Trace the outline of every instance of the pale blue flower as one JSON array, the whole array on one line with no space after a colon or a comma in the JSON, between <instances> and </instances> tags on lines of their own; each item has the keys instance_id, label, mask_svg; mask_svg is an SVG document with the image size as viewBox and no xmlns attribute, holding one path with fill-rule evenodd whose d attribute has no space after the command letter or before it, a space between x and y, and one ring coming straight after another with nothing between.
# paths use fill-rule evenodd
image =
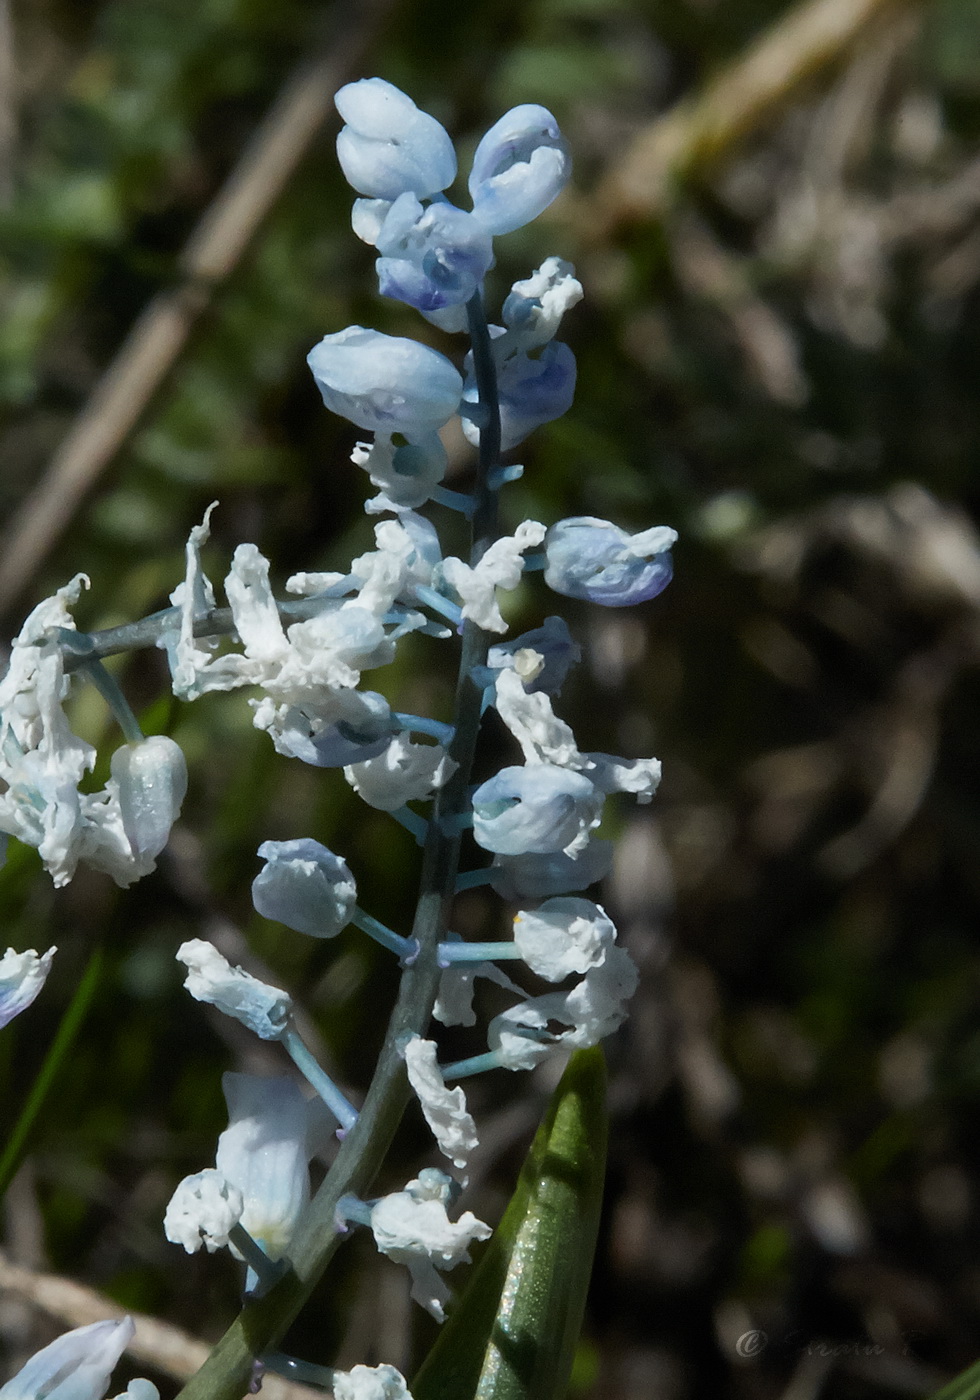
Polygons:
<instances>
[{"instance_id":1,"label":"pale blue flower","mask_svg":"<svg viewBox=\"0 0 980 1400\"><path fill-rule=\"evenodd\" d=\"M478 845L502 855L545 854L564 851L571 856L586 846L590 830L598 823L603 797L581 773L547 764L506 767L479 787L473 796L473 833Z\"/></svg>"},{"instance_id":2,"label":"pale blue flower","mask_svg":"<svg viewBox=\"0 0 980 1400\"><path fill-rule=\"evenodd\" d=\"M411 440L434 432L456 413L462 393L462 378L449 360L438 352L411 339L393 337L354 325L322 339L306 357L327 408L365 429L387 435L398 431Z\"/></svg>"},{"instance_id":3,"label":"pale blue flower","mask_svg":"<svg viewBox=\"0 0 980 1400\"><path fill-rule=\"evenodd\" d=\"M403 194L391 207L374 241L381 255L376 264L381 294L403 301L426 313L465 303L473 296L493 262L492 240L484 227L471 215L446 202L435 202L424 209L412 194Z\"/></svg>"},{"instance_id":4,"label":"pale blue flower","mask_svg":"<svg viewBox=\"0 0 980 1400\"><path fill-rule=\"evenodd\" d=\"M367 691L351 691L349 697L345 697L345 707L352 711L343 718L319 728L312 728L308 738L301 733L294 735L287 752L312 766L328 768L341 767L373 758L385 751L398 727L391 718L390 704L379 693Z\"/></svg>"},{"instance_id":5,"label":"pale blue flower","mask_svg":"<svg viewBox=\"0 0 980 1400\"><path fill-rule=\"evenodd\" d=\"M592 517L573 517L560 521L549 529L545 543L547 562L544 580L555 592L612 607L633 605L655 597L667 586L672 576L670 548L677 539L676 531L669 527L658 526L633 536L609 522Z\"/></svg>"},{"instance_id":6,"label":"pale blue flower","mask_svg":"<svg viewBox=\"0 0 980 1400\"><path fill-rule=\"evenodd\" d=\"M32 1004L45 983L56 948L52 947L40 956L33 948L20 954L10 947L0 960L0 1028L4 1027L13 1019Z\"/></svg>"},{"instance_id":7,"label":"pale blue flower","mask_svg":"<svg viewBox=\"0 0 980 1400\"><path fill-rule=\"evenodd\" d=\"M533 357L519 351L498 363L498 386L500 409L502 450L507 450L519 443L538 427L563 415L571 407L576 383L576 365L574 353L562 342L550 341ZM476 406L480 400L471 354L466 359L467 376L463 394L463 404ZM479 426L470 418L463 418L463 430L468 440L475 445L479 444Z\"/></svg>"},{"instance_id":8,"label":"pale blue flower","mask_svg":"<svg viewBox=\"0 0 980 1400\"><path fill-rule=\"evenodd\" d=\"M65 1334L35 1354L13 1378L0 1388L0 1400L82 1400L102 1400L108 1387L112 1370L134 1336L135 1328L131 1318L125 1317L117 1321L107 1320L77 1328ZM145 1400L159 1400L157 1389L149 1382L143 1380L139 1386Z\"/></svg>"},{"instance_id":9,"label":"pale blue flower","mask_svg":"<svg viewBox=\"0 0 980 1400\"><path fill-rule=\"evenodd\" d=\"M352 874L344 861L316 840L302 838L282 842L266 841L258 848L258 854L267 863L251 884L253 904L260 914L297 931L321 938L332 938L348 925L356 900L356 886Z\"/></svg>"},{"instance_id":10,"label":"pale blue flower","mask_svg":"<svg viewBox=\"0 0 980 1400\"><path fill-rule=\"evenodd\" d=\"M543 106L524 104L510 110L486 133L477 147L468 184L474 207L474 214L492 234L508 233L532 221L549 205L565 185L571 173L571 158L555 118Z\"/></svg>"},{"instance_id":11,"label":"pale blue flower","mask_svg":"<svg viewBox=\"0 0 980 1400\"><path fill-rule=\"evenodd\" d=\"M227 1072L221 1078L229 1113L229 1127L219 1136L215 1165L221 1176L241 1193L244 1207L240 1223L273 1260L285 1253L295 1225L309 1198L309 1140L311 1119L308 1104L297 1083L289 1077L265 1078L252 1075Z\"/></svg>"},{"instance_id":12,"label":"pale blue flower","mask_svg":"<svg viewBox=\"0 0 980 1400\"><path fill-rule=\"evenodd\" d=\"M542 627L530 630L511 641L490 648L486 667L477 668L474 674L478 684L484 686L491 683L500 670L511 668L518 670L527 693L542 692L551 695L559 695L569 670L581 657L581 649L571 636L566 622L559 615L546 618ZM531 653L539 658L531 674L520 664Z\"/></svg>"},{"instance_id":13,"label":"pale blue flower","mask_svg":"<svg viewBox=\"0 0 980 1400\"><path fill-rule=\"evenodd\" d=\"M490 871L490 884L497 894L508 901L517 902L523 899L542 898L583 890L606 877L612 867L614 847L612 842L594 838L573 858L563 853L496 855Z\"/></svg>"},{"instance_id":14,"label":"pale blue flower","mask_svg":"<svg viewBox=\"0 0 980 1400\"><path fill-rule=\"evenodd\" d=\"M345 85L335 94L335 105L346 124L337 138L337 155L347 181L362 195L393 201L406 191L423 198L446 189L455 179L457 164L452 141L438 120L419 110L408 96L381 78L369 78Z\"/></svg>"}]
</instances>

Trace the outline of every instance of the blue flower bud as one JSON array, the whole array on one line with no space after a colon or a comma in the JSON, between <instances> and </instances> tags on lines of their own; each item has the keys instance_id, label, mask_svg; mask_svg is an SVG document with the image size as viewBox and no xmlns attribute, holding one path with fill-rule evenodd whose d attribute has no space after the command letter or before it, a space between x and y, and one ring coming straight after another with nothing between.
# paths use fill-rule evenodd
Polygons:
<instances>
[{"instance_id":1,"label":"blue flower bud","mask_svg":"<svg viewBox=\"0 0 980 1400\"><path fill-rule=\"evenodd\" d=\"M572 405L576 379L575 355L565 343L550 341L534 359L524 353L513 354L498 366L502 451L515 446L541 425L562 416ZM466 384L463 395L464 403L476 405L480 398L471 359L468 355ZM479 445L479 429L474 420L463 418L463 430L468 440L475 445Z\"/></svg>"},{"instance_id":2,"label":"blue flower bud","mask_svg":"<svg viewBox=\"0 0 980 1400\"><path fill-rule=\"evenodd\" d=\"M473 795L473 835L479 846L502 855L545 854L563 851L572 856L587 845L589 831L598 824L603 798L588 778L572 770L547 764L506 767L479 787Z\"/></svg>"},{"instance_id":3,"label":"blue flower bud","mask_svg":"<svg viewBox=\"0 0 980 1400\"><path fill-rule=\"evenodd\" d=\"M257 852L267 863L252 884L253 907L263 916L314 937L329 938L339 933L349 922L356 900L356 884L345 862L320 843L312 839L304 838L282 842L265 841Z\"/></svg>"},{"instance_id":4,"label":"blue flower bud","mask_svg":"<svg viewBox=\"0 0 980 1400\"><path fill-rule=\"evenodd\" d=\"M186 761L180 748L171 738L160 735L125 745L114 752L110 764L111 774L117 784L124 831L134 856L156 857L167 843L172 825L179 815L187 787Z\"/></svg>"},{"instance_id":5,"label":"blue flower bud","mask_svg":"<svg viewBox=\"0 0 980 1400\"><path fill-rule=\"evenodd\" d=\"M412 194L404 194L392 205L378 234L376 245L381 255L376 264L381 294L398 299L427 313L462 304L470 299L493 262L492 240L486 229L472 216L449 203L436 202L424 209Z\"/></svg>"},{"instance_id":6,"label":"blue flower bud","mask_svg":"<svg viewBox=\"0 0 980 1400\"><path fill-rule=\"evenodd\" d=\"M435 432L456 413L462 392L462 378L448 359L435 350L409 339L392 337L354 325L322 339L306 358L327 408L367 430L387 434L400 432L411 440Z\"/></svg>"},{"instance_id":7,"label":"blue flower bud","mask_svg":"<svg viewBox=\"0 0 980 1400\"><path fill-rule=\"evenodd\" d=\"M455 179L457 164L450 136L435 118L419 110L408 96L381 78L372 78L345 85L335 94L335 105L346 123L337 139L337 155L347 181L362 195L391 200L408 191L419 197L428 197L447 188Z\"/></svg>"},{"instance_id":8,"label":"blue flower bud","mask_svg":"<svg viewBox=\"0 0 980 1400\"><path fill-rule=\"evenodd\" d=\"M661 525L633 536L610 523L593 517L572 517L559 522L549 529L545 543L547 562L544 581L556 592L611 607L630 606L653 598L667 586L672 576L670 548L677 539L676 530Z\"/></svg>"},{"instance_id":9,"label":"blue flower bud","mask_svg":"<svg viewBox=\"0 0 980 1400\"><path fill-rule=\"evenodd\" d=\"M555 119L544 107L525 103L509 111L487 132L478 145L468 183L476 216L492 234L508 233L533 220L550 204L567 182L571 171L571 158Z\"/></svg>"}]
</instances>

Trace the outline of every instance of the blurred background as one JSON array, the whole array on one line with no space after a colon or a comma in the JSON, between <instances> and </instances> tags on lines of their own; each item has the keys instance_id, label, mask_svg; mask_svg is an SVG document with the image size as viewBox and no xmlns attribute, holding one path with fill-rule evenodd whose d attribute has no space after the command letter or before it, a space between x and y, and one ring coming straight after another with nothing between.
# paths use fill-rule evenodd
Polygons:
<instances>
[{"instance_id":1,"label":"blurred background","mask_svg":"<svg viewBox=\"0 0 980 1400\"><path fill-rule=\"evenodd\" d=\"M106 627L160 607L182 574L186 533L217 498L206 564L218 580L242 538L272 557L278 583L297 568L337 568L371 544L363 475L347 461L355 430L324 412L303 360L320 336L354 322L459 348L372 288L372 253L349 232L350 193L336 168L331 93L350 78L380 73L445 122L466 155L503 109L530 100L554 110L576 155L575 187L536 224L498 241L491 303L552 252L574 260L587 295L563 329L580 362L576 407L521 448L527 475L506 496L509 520L593 513L635 529L662 522L679 529L675 581L660 599L628 612L562 606L587 655L560 700L583 748L664 759L663 789L652 808L620 808L608 825L621 842L606 901L644 975L629 1024L608 1046L613 1122L607 1212L573 1392L577 1400L798 1400L925 1395L980 1355L980 1040L977 905L980 898L980 551L975 443L980 429L980 0L521 0L386 0L332 5L303 0L0 0L0 607L5 644L28 609L81 568L93 579L78 624ZM249 897L259 841L311 834L347 856L370 911L403 930L412 910L417 849L384 815L363 809L341 778L277 757L239 694L174 706L158 652L116 667L148 730L169 730L184 746L193 776L184 818L157 873L125 894L89 871L56 893L32 851L13 846L0 885L5 943L61 949L42 999L0 1037L0 1120L13 1125L80 983L84 1015L6 1199L0 1279L0 1377L100 1301L64 1279L212 1342L237 1311L238 1269L227 1256L189 1258L162 1238L161 1215L177 1179L210 1163L224 1118L220 1070L281 1071L272 1049L189 1001L172 954L198 935L299 996L321 1056L354 1095L365 1087L397 976L390 958L357 936L319 945L254 916ZM408 1374L433 1336L400 1270L355 1239L286 1341L307 1360L396 1363ZM546 1066L531 1076L487 1075L467 1091L484 1133L469 1205L496 1220L555 1075ZM404 710L448 714L453 649L412 638L377 682ZM409 1115L383 1187L399 1186L431 1149L420 1119ZM80 691L72 716L107 761L119 738L97 696ZM502 910L474 892L459 902L459 927L500 937ZM534 627L555 605L533 580L514 598L514 625ZM451 455L461 485L471 462L461 442ZM508 750L489 741L482 760L489 772ZM152 1369L166 1400L178 1382ZM480 1048L460 1034L452 1056Z\"/></svg>"}]
</instances>

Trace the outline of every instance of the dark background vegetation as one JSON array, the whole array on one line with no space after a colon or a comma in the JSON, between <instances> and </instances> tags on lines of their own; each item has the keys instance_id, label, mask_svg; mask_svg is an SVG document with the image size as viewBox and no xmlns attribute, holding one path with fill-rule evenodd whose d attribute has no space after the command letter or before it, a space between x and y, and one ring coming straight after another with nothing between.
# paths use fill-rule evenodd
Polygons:
<instances>
[{"instance_id":1,"label":"dark background vegetation","mask_svg":"<svg viewBox=\"0 0 980 1400\"><path fill-rule=\"evenodd\" d=\"M977 949L980 884L980 552L975 442L980 424L980 1L821 3L825 13L875 12L808 62L806 33L790 24L787 83L729 107L711 149L688 136L681 172L628 205L614 177L636 135L700 94L792 12L781 0L406 0L375 12L292 0L12 0L0 99L0 513L14 520L147 304L181 285L182 251L296 67L365 28L361 54L340 79L378 73L405 88L467 147L510 104L534 100L554 109L577 156L575 191L535 226L499 241L493 298L552 251L574 259L588 295L565 329L581 365L575 409L522 447L527 476L509 495L511 519L593 513L635 528L664 521L680 530L675 582L659 600L627 613L568 608L588 659L561 699L584 748L663 757L665 782L653 808L618 810L619 860L604 896L644 974L630 1023L609 1046L613 1119L608 1208L574 1394L616 1400L922 1396L980 1355L980 960ZM211 1341L236 1311L237 1268L225 1256L188 1258L162 1238L161 1213L178 1178L209 1163L224 1118L219 1071L279 1067L273 1052L189 1001L172 953L195 935L296 991L316 1026L322 1055L354 1094L365 1086L397 972L359 936L318 945L255 917L248 897L260 840L312 834L348 857L371 912L404 929L411 912L416 849L383 815L362 810L342 779L277 757L239 694L172 707L159 654L133 656L118 672L135 703L184 745L193 775L184 818L159 871L125 895L91 872L55 893L32 852L14 848L0 882L4 943L61 949L43 998L0 1038L0 1117L13 1124L93 948L105 954L97 993L6 1201L6 1263L74 1279ZM323 412L303 358L318 337L354 321L443 343L411 311L373 295L369 252L352 237L328 119L228 276L219 279L163 385L47 550L36 549L6 597L6 638L32 604L81 568L92 576L79 623L103 627L159 607L180 576L186 532L217 497L208 567L219 579L238 540L255 539L282 581L293 569L340 567L370 542L362 476L347 460L353 429ZM431 1335L400 1270L355 1241L288 1339L310 1361L393 1361L409 1372ZM475 1080L470 1098L486 1130L471 1205L496 1219L553 1075ZM379 681L403 709L447 713L452 649L416 641ZM0 1295L2 1375L55 1326L14 1291ZM74 723L108 755L118 739L97 697L80 694ZM429 1149L420 1121L408 1119L386 1186L401 1183ZM514 620L530 627L553 607L540 586L525 586ZM491 931L497 912L474 895L460 902L460 927Z\"/></svg>"}]
</instances>

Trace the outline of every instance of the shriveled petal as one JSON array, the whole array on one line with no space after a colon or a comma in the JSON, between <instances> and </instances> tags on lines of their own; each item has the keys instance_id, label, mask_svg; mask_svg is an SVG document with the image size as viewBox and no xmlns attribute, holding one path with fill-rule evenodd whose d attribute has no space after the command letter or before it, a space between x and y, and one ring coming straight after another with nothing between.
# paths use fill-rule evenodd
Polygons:
<instances>
[{"instance_id":1,"label":"shriveled petal","mask_svg":"<svg viewBox=\"0 0 980 1400\"><path fill-rule=\"evenodd\" d=\"M204 1245L209 1253L228 1245L229 1232L241 1221L244 1205L242 1192L217 1169L209 1168L184 1178L178 1185L168 1205L164 1218L164 1232L168 1240L183 1247L188 1254L196 1253Z\"/></svg>"},{"instance_id":2,"label":"shriveled petal","mask_svg":"<svg viewBox=\"0 0 980 1400\"><path fill-rule=\"evenodd\" d=\"M495 344L495 351L510 353L512 348L526 351L544 345L555 337L564 313L576 305L583 297L582 286L575 277L573 265L557 257L549 257L530 278L515 283L503 305L502 316L508 334Z\"/></svg>"},{"instance_id":3,"label":"shriveled petal","mask_svg":"<svg viewBox=\"0 0 980 1400\"><path fill-rule=\"evenodd\" d=\"M430 799L445 783L458 766L448 756L440 744L416 743L404 733L395 736L377 757L345 767L345 777L361 798L377 810L394 811L412 801Z\"/></svg>"},{"instance_id":4,"label":"shriveled petal","mask_svg":"<svg viewBox=\"0 0 980 1400\"><path fill-rule=\"evenodd\" d=\"M239 967L230 965L214 946L203 940L190 940L181 945L175 957L189 969L184 985L195 999L215 1006L221 1011L240 1021L261 1038L269 1040L279 1039L286 1030L292 1007L291 998L283 991L263 983Z\"/></svg>"},{"instance_id":5,"label":"shriveled petal","mask_svg":"<svg viewBox=\"0 0 980 1400\"><path fill-rule=\"evenodd\" d=\"M504 536L492 543L477 564L471 567L452 555L442 562L442 575L460 597L463 616L486 630L502 633L508 629L496 602L496 588L511 590L517 587L523 572L523 553L541 543L546 533L545 527L534 521L524 521L511 536Z\"/></svg>"},{"instance_id":6,"label":"shriveled petal","mask_svg":"<svg viewBox=\"0 0 980 1400\"><path fill-rule=\"evenodd\" d=\"M449 1220L446 1209L451 1187L450 1179L434 1169L425 1169L401 1191L381 1198L371 1209L371 1226L378 1249L396 1261L408 1265L413 1276L412 1296L438 1320L443 1321L443 1306L448 1294L435 1275L434 1269L447 1270L469 1260L468 1246L474 1241L488 1238L492 1231L467 1210L455 1223Z\"/></svg>"},{"instance_id":7,"label":"shriveled petal","mask_svg":"<svg viewBox=\"0 0 980 1400\"><path fill-rule=\"evenodd\" d=\"M522 957L535 973L549 981L558 982L573 973L584 973L603 962L615 939L616 928L601 906L582 898L557 897L547 900L535 911L519 911L514 920L514 939Z\"/></svg>"},{"instance_id":8,"label":"shriveled petal","mask_svg":"<svg viewBox=\"0 0 980 1400\"><path fill-rule=\"evenodd\" d=\"M51 946L42 956L32 949L19 953L9 947L0 960L0 1029L33 1003L45 983L56 948Z\"/></svg>"},{"instance_id":9,"label":"shriveled petal","mask_svg":"<svg viewBox=\"0 0 980 1400\"><path fill-rule=\"evenodd\" d=\"M334 1400L413 1400L405 1379L397 1369L389 1365L381 1365L374 1367L358 1365L349 1372L334 1370L332 1386Z\"/></svg>"},{"instance_id":10,"label":"shriveled petal","mask_svg":"<svg viewBox=\"0 0 980 1400\"><path fill-rule=\"evenodd\" d=\"M527 765L545 763L581 771L590 768L589 760L579 752L570 726L553 714L550 697L544 692L528 693L517 671L512 668L499 671L495 691L495 706L503 722L520 745Z\"/></svg>"},{"instance_id":11,"label":"shriveled petal","mask_svg":"<svg viewBox=\"0 0 980 1400\"><path fill-rule=\"evenodd\" d=\"M465 1168L470 1155L478 1145L475 1123L466 1106L465 1094L461 1086L447 1089L437 1062L437 1048L435 1042L414 1035L403 1050L409 1081L419 1099L424 1116L436 1139L440 1151L459 1169Z\"/></svg>"}]
</instances>

